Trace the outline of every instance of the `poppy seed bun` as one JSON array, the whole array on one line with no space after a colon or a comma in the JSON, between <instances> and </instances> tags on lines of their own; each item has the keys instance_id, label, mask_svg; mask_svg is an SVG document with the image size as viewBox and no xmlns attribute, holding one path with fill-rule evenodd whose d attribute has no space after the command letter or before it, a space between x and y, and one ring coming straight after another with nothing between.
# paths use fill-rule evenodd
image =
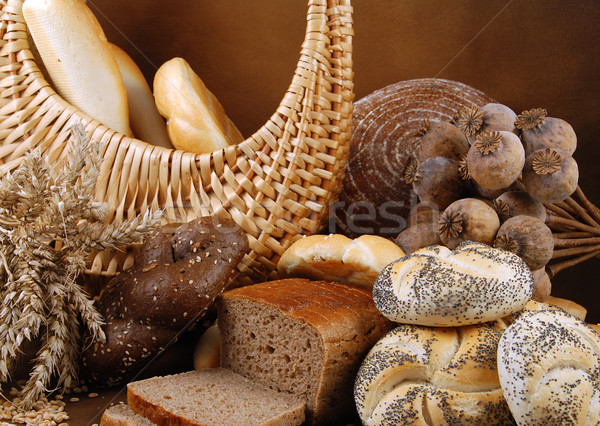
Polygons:
<instances>
[{"instance_id":1,"label":"poppy seed bun","mask_svg":"<svg viewBox=\"0 0 600 426\"><path fill-rule=\"evenodd\" d=\"M498 350L498 371L501 385L509 407L519 425L578 424L600 424L600 336L584 322L559 309L534 311L522 314L506 329L500 340Z\"/></svg>"},{"instance_id":2,"label":"poppy seed bun","mask_svg":"<svg viewBox=\"0 0 600 426\"><path fill-rule=\"evenodd\" d=\"M283 277L300 277L318 280L326 280L342 282L371 290L378 273L388 264L404 256L404 251L393 242L383 237L372 235L363 235L355 239L351 239L341 234L332 234L328 235L313 235L296 240L283 254L278 263L278 272Z\"/></svg>"},{"instance_id":3,"label":"poppy seed bun","mask_svg":"<svg viewBox=\"0 0 600 426\"><path fill-rule=\"evenodd\" d=\"M496 249L480 243L466 242L453 251L443 246L431 246L417 251L393 262L384 268L378 277L373 288L373 299L380 312L389 319L396 322L434 326L455 326L480 323L501 318L522 309L531 298L533 293L533 278L530 270L521 258L507 251Z\"/></svg>"},{"instance_id":4,"label":"poppy seed bun","mask_svg":"<svg viewBox=\"0 0 600 426\"><path fill-rule=\"evenodd\" d=\"M355 400L363 425L422 424L438 425L445 424L512 424L512 419L500 386L496 364L496 351L501 332L491 323L450 328L438 328L410 325L402 325L385 335L371 350L360 367L355 384Z\"/></svg>"}]
</instances>

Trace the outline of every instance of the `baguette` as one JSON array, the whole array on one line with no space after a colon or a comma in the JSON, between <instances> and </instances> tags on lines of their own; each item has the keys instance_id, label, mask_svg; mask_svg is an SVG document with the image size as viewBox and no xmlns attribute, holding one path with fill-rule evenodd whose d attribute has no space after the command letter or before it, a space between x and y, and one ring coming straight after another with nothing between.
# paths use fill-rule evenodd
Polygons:
<instances>
[{"instance_id":1,"label":"baguette","mask_svg":"<svg viewBox=\"0 0 600 426\"><path fill-rule=\"evenodd\" d=\"M157 110L152 92L142 72L132 58L123 50L111 42L110 45L120 70L127 94L130 124L135 137L150 144L167 148L173 148L168 135L165 121Z\"/></svg>"},{"instance_id":2,"label":"baguette","mask_svg":"<svg viewBox=\"0 0 600 426\"><path fill-rule=\"evenodd\" d=\"M87 115L114 130L128 136L132 136L129 121L127 95L117 63L108 41L98 21L90 9L80 0L26 0L23 4L23 15L41 59L55 89L60 96Z\"/></svg>"},{"instance_id":3,"label":"baguette","mask_svg":"<svg viewBox=\"0 0 600 426\"><path fill-rule=\"evenodd\" d=\"M173 58L162 65L155 74L153 85L154 95L157 108L161 115L167 119L167 126L169 137L175 148L195 153L209 153L243 141L243 137L232 121L227 116L224 109L217 99L206 87L200 78L183 58Z\"/></svg>"}]
</instances>

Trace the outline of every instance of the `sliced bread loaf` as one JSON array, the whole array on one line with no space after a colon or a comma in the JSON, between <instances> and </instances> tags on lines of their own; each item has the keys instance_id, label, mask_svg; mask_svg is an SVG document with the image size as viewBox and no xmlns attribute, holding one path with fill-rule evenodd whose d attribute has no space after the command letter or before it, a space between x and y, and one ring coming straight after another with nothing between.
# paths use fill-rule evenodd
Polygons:
<instances>
[{"instance_id":1,"label":"sliced bread loaf","mask_svg":"<svg viewBox=\"0 0 600 426\"><path fill-rule=\"evenodd\" d=\"M392 329L392 324L379 313L375 307L370 291L344 284L293 278L247 286L224 292L217 300L219 328L221 336L221 366L231 369L249 378L266 384L275 389L296 394L307 402L307 424L335 424L355 414L352 390L357 371L365 355L384 333Z\"/></svg>"},{"instance_id":2,"label":"sliced bread loaf","mask_svg":"<svg viewBox=\"0 0 600 426\"><path fill-rule=\"evenodd\" d=\"M221 368L208 368L167 376L160 376L127 384L127 398L128 404L134 412L158 424L173 424L189 426L208 425L212 426L225 425L274 425L289 426L302 424L305 418L305 403L300 399L290 394L275 391L265 386L251 381L229 370Z\"/></svg>"},{"instance_id":3,"label":"sliced bread loaf","mask_svg":"<svg viewBox=\"0 0 600 426\"><path fill-rule=\"evenodd\" d=\"M136 413L126 404L118 404L112 406L104 411L100 421L100 426L156 426L156 424L148 419Z\"/></svg>"}]
</instances>

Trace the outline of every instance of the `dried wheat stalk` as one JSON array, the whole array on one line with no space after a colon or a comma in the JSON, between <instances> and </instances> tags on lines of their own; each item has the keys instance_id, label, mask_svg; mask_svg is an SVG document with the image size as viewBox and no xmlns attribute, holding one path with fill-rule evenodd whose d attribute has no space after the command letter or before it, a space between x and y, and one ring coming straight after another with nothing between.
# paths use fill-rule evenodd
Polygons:
<instances>
[{"instance_id":1,"label":"dried wheat stalk","mask_svg":"<svg viewBox=\"0 0 600 426\"><path fill-rule=\"evenodd\" d=\"M139 242L158 224L160 212L147 213L117 225L105 225L107 206L94 200L94 188L102 159L99 144L91 142L81 127L73 127L67 158L61 167L49 165L39 150L30 152L16 171L0 178L0 384L11 380L10 373L21 355L25 341L35 342L38 347L29 378L22 392L23 407L27 410L53 386L59 389L69 388L77 373L78 358L80 349L80 320L96 339L104 340L103 321L89 297L76 280L85 268L88 257L93 250L102 250Z\"/></svg>"}]
</instances>

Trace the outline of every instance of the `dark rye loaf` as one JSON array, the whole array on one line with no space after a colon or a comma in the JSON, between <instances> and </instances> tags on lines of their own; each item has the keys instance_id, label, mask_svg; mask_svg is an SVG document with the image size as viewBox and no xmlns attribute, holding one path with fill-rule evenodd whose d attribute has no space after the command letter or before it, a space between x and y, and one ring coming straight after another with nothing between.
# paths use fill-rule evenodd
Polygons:
<instances>
[{"instance_id":1,"label":"dark rye loaf","mask_svg":"<svg viewBox=\"0 0 600 426\"><path fill-rule=\"evenodd\" d=\"M217 310L221 342L221 366L281 391L294 393L307 402L307 424L334 424L355 415L352 390L357 371L364 357L370 349L393 325L376 310L370 291L344 284L293 278L252 285L224 292L217 298Z\"/></svg>"}]
</instances>

